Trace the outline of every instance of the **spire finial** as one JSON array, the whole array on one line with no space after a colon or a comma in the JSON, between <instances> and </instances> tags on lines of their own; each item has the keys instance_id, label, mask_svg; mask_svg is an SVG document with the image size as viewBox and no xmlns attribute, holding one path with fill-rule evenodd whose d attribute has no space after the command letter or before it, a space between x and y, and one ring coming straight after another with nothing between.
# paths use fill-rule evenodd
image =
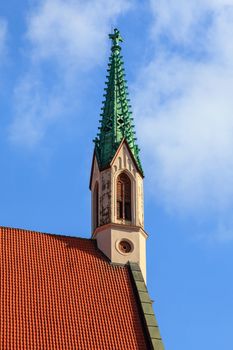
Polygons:
<instances>
[{"instance_id":1,"label":"spire finial","mask_svg":"<svg viewBox=\"0 0 233 350\"><path fill-rule=\"evenodd\" d=\"M123 42L123 40L118 29L115 28L113 34L109 34L109 37L112 41L112 51L116 50L114 49L121 50L121 48L119 44L119 42Z\"/></svg>"}]
</instances>

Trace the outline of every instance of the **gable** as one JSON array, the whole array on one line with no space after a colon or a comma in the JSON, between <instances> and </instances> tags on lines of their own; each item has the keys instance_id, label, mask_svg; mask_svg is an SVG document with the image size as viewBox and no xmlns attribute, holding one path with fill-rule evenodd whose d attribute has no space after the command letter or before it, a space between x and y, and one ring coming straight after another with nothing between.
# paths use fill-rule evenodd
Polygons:
<instances>
[{"instance_id":1,"label":"gable","mask_svg":"<svg viewBox=\"0 0 233 350\"><path fill-rule=\"evenodd\" d=\"M93 154L91 170L90 176L89 187L90 191L93 183L94 181L94 184L97 179L99 174L99 168L97 159L95 151L94 150Z\"/></svg>"},{"instance_id":2,"label":"gable","mask_svg":"<svg viewBox=\"0 0 233 350\"><path fill-rule=\"evenodd\" d=\"M111 162L111 166L115 166L119 169L128 169L131 173L135 173L137 172L140 174L141 178L144 178L143 174L139 168L134 156L133 155L126 139L124 139L120 144L114 157Z\"/></svg>"}]
</instances>

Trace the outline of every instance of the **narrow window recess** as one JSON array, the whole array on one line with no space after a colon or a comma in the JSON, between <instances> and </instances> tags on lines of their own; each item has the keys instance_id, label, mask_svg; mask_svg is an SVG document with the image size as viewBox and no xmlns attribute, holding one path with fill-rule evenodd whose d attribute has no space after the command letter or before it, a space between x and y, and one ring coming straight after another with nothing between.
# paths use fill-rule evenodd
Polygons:
<instances>
[{"instance_id":1,"label":"narrow window recess","mask_svg":"<svg viewBox=\"0 0 233 350\"><path fill-rule=\"evenodd\" d=\"M124 173L122 173L118 176L117 181L117 219L123 219L121 220L131 221L131 216L132 218L131 211L131 183L130 178Z\"/></svg>"}]
</instances>

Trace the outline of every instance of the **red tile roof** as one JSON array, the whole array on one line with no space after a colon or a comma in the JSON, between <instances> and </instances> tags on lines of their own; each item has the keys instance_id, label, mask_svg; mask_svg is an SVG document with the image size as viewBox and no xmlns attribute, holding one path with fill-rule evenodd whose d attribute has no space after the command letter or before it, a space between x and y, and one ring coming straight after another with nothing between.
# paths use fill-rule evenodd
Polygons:
<instances>
[{"instance_id":1,"label":"red tile roof","mask_svg":"<svg viewBox=\"0 0 233 350\"><path fill-rule=\"evenodd\" d=\"M112 266L97 248L94 240L47 234L25 230L0 227L0 349L14 350L29 349L66 349L90 350L121 349L147 349L143 325L141 320L139 307L131 280L130 272L128 266Z\"/></svg>"}]
</instances>

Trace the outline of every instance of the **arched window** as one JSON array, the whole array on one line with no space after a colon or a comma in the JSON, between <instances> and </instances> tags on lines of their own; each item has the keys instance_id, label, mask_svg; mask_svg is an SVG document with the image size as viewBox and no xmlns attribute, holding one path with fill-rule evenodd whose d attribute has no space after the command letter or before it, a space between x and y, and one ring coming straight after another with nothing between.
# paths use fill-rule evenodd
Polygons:
<instances>
[{"instance_id":1,"label":"arched window","mask_svg":"<svg viewBox=\"0 0 233 350\"><path fill-rule=\"evenodd\" d=\"M93 195L93 221L94 231L99 225L99 189L98 182L96 182Z\"/></svg>"},{"instance_id":2,"label":"arched window","mask_svg":"<svg viewBox=\"0 0 233 350\"><path fill-rule=\"evenodd\" d=\"M118 176L117 181L117 219L124 219L130 221L131 221L131 183L130 178L124 173L122 173Z\"/></svg>"}]
</instances>

